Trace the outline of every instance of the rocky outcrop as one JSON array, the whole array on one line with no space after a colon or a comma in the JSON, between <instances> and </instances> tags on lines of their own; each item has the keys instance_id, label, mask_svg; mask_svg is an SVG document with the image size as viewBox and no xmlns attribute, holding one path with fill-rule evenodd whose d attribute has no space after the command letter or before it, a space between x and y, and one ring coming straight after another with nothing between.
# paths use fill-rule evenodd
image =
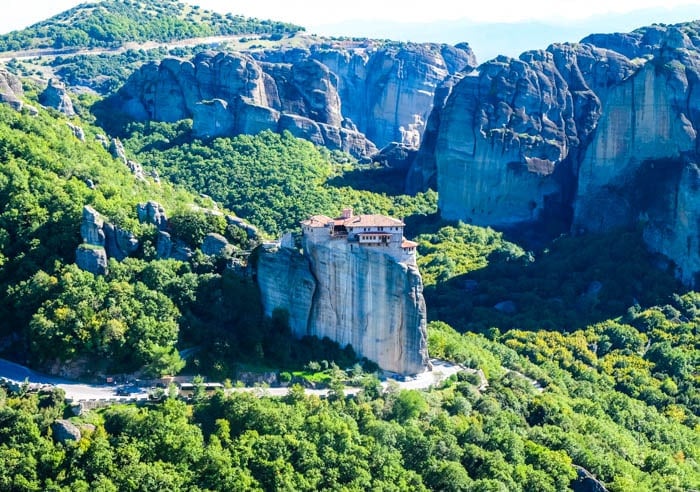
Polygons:
<instances>
[{"instance_id":1,"label":"rocky outcrop","mask_svg":"<svg viewBox=\"0 0 700 492\"><path fill-rule=\"evenodd\" d=\"M282 248L272 251L261 248L257 268L258 284L266 314L271 316L275 309L283 309L287 311L290 326L296 336L300 337L311 334L309 328L311 312L317 283L311 271L308 258L291 249Z\"/></svg>"},{"instance_id":2,"label":"rocky outcrop","mask_svg":"<svg viewBox=\"0 0 700 492\"><path fill-rule=\"evenodd\" d=\"M113 225L113 224L106 222L103 227L105 242L105 247L107 254L110 258L114 258L121 261L137 250L139 245L138 240L132 232L126 230Z\"/></svg>"},{"instance_id":3,"label":"rocky outcrop","mask_svg":"<svg viewBox=\"0 0 700 492\"><path fill-rule=\"evenodd\" d=\"M383 43L365 41L359 46L341 42L333 44L312 47L307 56L324 64L338 78L338 91L342 105L343 115L348 118L373 142L380 148L392 142L399 142L418 147L424 127L432 108L435 91L450 74L470 71L477 66L475 56L467 44L451 45L428 43ZM298 51L292 54L299 57Z\"/></svg>"},{"instance_id":4,"label":"rocky outcrop","mask_svg":"<svg viewBox=\"0 0 700 492\"><path fill-rule=\"evenodd\" d=\"M253 225L248 223L241 218L230 215L226 215L225 217L227 224L232 225L241 229L244 231L249 239L257 239L259 234L257 228Z\"/></svg>"},{"instance_id":5,"label":"rocky outcrop","mask_svg":"<svg viewBox=\"0 0 700 492\"><path fill-rule=\"evenodd\" d=\"M266 314L271 316L276 308L288 312L290 327L296 336L314 335L321 338L326 336L343 346L350 343L358 355L374 361L383 369L402 374L411 374L422 372L428 364L426 338L426 314L421 277L415 265L400 262L380 249L364 248L340 240L305 246L304 254L288 248L261 251L257 268L258 282Z\"/></svg>"},{"instance_id":6,"label":"rocky outcrop","mask_svg":"<svg viewBox=\"0 0 700 492\"><path fill-rule=\"evenodd\" d=\"M583 467L577 465L573 465L577 474L577 478L571 482L571 487L574 492L608 492L604 484Z\"/></svg>"},{"instance_id":7,"label":"rocky outcrop","mask_svg":"<svg viewBox=\"0 0 700 492\"><path fill-rule=\"evenodd\" d=\"M344 45L315 45L310 49L255 53L254 57L240 53L200 53L191 60L165 59L159 64L147 64L134 74L118 92L102 104L102 112L111 117L118 115L139 121L152 120L171 122L186 118L193 118L193 134L204 138L259 132L263 130L286 131L332 149L347 151L358 157L367 157L377 152L377 148L395 140L418 148L425 121L430 113L435 90L448 75L475 67L474 56L466 44L459 47L429 44L384 44L367 42L363 45L348 42Z\"/></svg>"},{"instance_id":8,"label":"rocky outcrop","mask_svg":"<svg viewBox=\"0 0 700 492\"><path fill-rule=\"evenodd\" d=\"M79 441L81 438L81 433L80 429L68 420L59 419L59 420L54 421L51 425L54 441L64 444L69 441Z\"/></svg>"},{"instance_id":9,"label":"rocky outcrop","mask_svg":"<svg viewBox=\"0 0 700 492\"><path fill-rule=\"evenodd\" d=\"M479 224L506 225L535 221L541 217L546 206L558 213L565 213L570 199L566 178L573 173L572 166L587 145L600 117L601 103L594 89L618 83L635 71L634 65L621 55L590 46L553 45L545 51L525 52L518 60L505 57L499 57L482 65L477 75L466 77L455 85L442 111L435 152L440 208L444 217L464 220ZM606 60L603 67L597 67L598 60Z\"/></svg>"},{"instance_id":10,"label":"rocky outcrop","mask_svg":"<svg viewBox=\"0 0 700 492\"><path fill-rule=\"evenodd\" d=\"M682 109L688 97L687 90L675 91L673 76L681 73L659 71L653 62L648 62L624 83L612 87L605 95L605 110L599 122L595 136L587 149L580 166L574 217L574 230L602 231L633 224L655 197L649 195L645 201L633 199L640 189L646 171L663 179L661 175L646 167L645 162L667 158L678 159L696 148L696 130ZM683 72L684 84L687 89L688 82Z\"/></svg>"},{"instance_id":11,"label":"rocky outcrop","mask_svg":"<svg viewBox=\"0 0 700 492\"><path fill-rule=\"evenodd\" d=\"M437 176L436 149L441 117L445 104L454 86L465 74L459 73L449 77L436 89L433 102L433 108L427 121L420 146L410 165L406 178L406 192L412 195L428 189L437 190Z\"/></svg>"},{"instance_id":12,"label":"rocky outcrop","mask_svg":"<svg viewBox=\"0 0 700 492\"><path fill-rule=\"evenodd\" d=\"M202 253L206 255L213 256L220 255L230 250L231 246L226 238L219 234L215 233L208 233L204 239L201 248Z\"/></svg>"},{"instance_id":13,"label":"rocky outcrop","mask_svg":"<svg viewBox=\"0 0 700 492\"><path fill-rule=\"evenodd\" d=\"M80 244L76 250L76 265L82 270L98 275L105 275L108 271L108 258L104 247L94 246L86 244Z\"/></svg>"},{"instance_id":14,"label":"rocky outcrop","mask_svg":"<svg viewBox=\"0 0 700 492\"><path fill-rule=\"evenodd\" d=\"M164 207L157 202L153 201L149 201L149 202L138 204L136 208L138 220L142 223L149 223L155 225L159 231L165 231L168 227L168 222Z\"/></svg>"},{"instance_id":15,"label":"rocky outcrop","mask_svg":"<svg viewBox=\"0 0 700 492\"><path fill-rule=\"evenodd\" d=\"M83 128L77 125L74 125L67 121L67 125L70 129L75 137L82 142L85 142L85 134Z\"/></svg>"},{"instance_id":16,"label":"rocky outcrop","mask_svg":"<svg viewBox=\"0 0 700 492\"><path fill-rule=\"evenodd\" d=\"M139 243L133 233L116 226L104 220L102 216L91 206L84 206L83 211L80 231L83 242L76 251L76 264L82 269L97 274L105 274L107 270L107 258L114 258L121 261L138 249Z\"/></svg>"},{"instance_id":17,"label":"rocky outcrop","mask_svg":"<svg viewBox=\"0 0 700 492\"><path fill-rule=\"evenodd\" d=\"M0 68L0 102L8 104L17 111L21 111L23 107L22 99L24 95L21 82L18 77L17 77L3 68Z\"/></svg>"},{"instance_id":18,"label":"rocky outcrop","mask_svg":"<svg viewBox=\"0 0 700 492\"><path fill-rule=\"evenodd\" d=\"M50 79L46 88L39 96L39 101L43 106L55 109L67 116L72 116L76 115L72 102L64 84L59 81L54 79Z\"/></svg>"},{"instance_id":19,"label":"rocky outcrop","mask_svg":"<svg viewBox=\"0 0 700 492\"><path fill-rule=\"evenodd\" d=\"M373 162L378 163L385 167L408 171L410 168L416 156L417 149L412 146L397 142L393 142L380 150L379 152L372 157Z\"/></svg>"},{"instance_id":20,"label":"rocky outcrop","mask_svg":"<svg viewBox=\"0 0 700 492\"><path fill-rule=\"evenodd\" d=\"M458 81L436 118L438 127L435 150L439 207L444 217L488 225L521 225L556 216L569 224L575 233L641 226L648 246L675 261L679 275L688 285L697 285L695 278L700 271L700 219L696 203L697 171L700 160L697 131L700 126L700 22L674 26L657 25L627 34L592 35L579 44L553 45L546 50L523 53L518 60L501 57L481 65L478 73ZM418 169L414 164L413 174L425 177L428 166Z\"/></svg>"}]
</instances>

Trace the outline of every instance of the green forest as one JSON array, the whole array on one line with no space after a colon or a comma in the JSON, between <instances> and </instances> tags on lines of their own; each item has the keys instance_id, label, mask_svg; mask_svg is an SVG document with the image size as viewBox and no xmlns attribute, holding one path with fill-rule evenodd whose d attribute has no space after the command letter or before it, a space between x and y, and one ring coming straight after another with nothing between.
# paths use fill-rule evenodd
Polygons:
<instances>
[{"instance_id":1,"label":"green forest","mask_svg":"<svg viewBox=\"0 0 700 492\"><path fill-rule=\"evenodd\" d=\"M202 141L192 138L192 121L131 123L118 130L128 158L143 164L146 178L138 180L123 161L110 154L107 135L89 109L98 95L74 97L78 116L68 118L51 109L17 112L0 103L0 355L44 372L69 374L87 382L101 382L109 373L147 378L178 374L197 376L193 398L184 402L171 385L156 399L137 403L116 403L77 415L62 390L0 386L0 491L146 491L284 490L538 492L591 489L588 472L612 492L700 490L700 294L684 288L673 276L673 267L646 250L638 229L562 237L534 248L517 233L439 219L435 191L404 195L402 173L370 165L284 133L268 132ZM265 318L251 269L262 242L299 229L299 222L312 214L338 215L345 206L359 213L381 213L404 219L408 238L417 242L428 316L429 356L464 365L465 369L423 391L402 388L392 380L382 386L376 365L328 339L293 338L285 311ZM0 37L0 49L83 46L119 46L125 39L168 40L200 35L245 33L290 34L297 26L214 14L165 1L105 1L88 11L79 7L26 30ZM139 246L122 262L110 258L105 276L77 268L83 206L92 206L109 224L134 234ZM156 225L140 221L136 206L150 201L159 202L168 216L168 233L193 252L187 260L158 258ZM127 66L159 53L126 52L115 58L70 59L75 81L114 69L103 89L108 93L126 73L117 69L115 59ZM246 392L234 378L240 369L277 372L291 387L286 397L270 397L264 385ZM232 246L221 255L205 255L200 248L208 233L223 235ZM211 396L202 390L202 378L227 383ZM311 384L329 388L327 399L303 393ZM251 235L225 218L242 218L259 232ZM39 108L34 83L25 83L27 102ZM61 429L68 421L79 431L67 439ZM78 139L68 123L82 127L86 140ZM193 357L180 356L187 349L197 349Z\"/></svg>"},{"instance_id":2,"label":"green forest","mask_svg":"<svg viewBox=\"0 0 700 492\"><path fill-rule=\"evenodd\" d=\"M33 366L49 368L58 362L92 373L139 370L154 375L185 370L223 380L241 363L298 371L335 360L329 400L303 395L300 387L281 399L224 392L189 404L170 399L143 407L117 405L72 419L83 431L79 441L57 442L50 424L70 414L60 393L3 392L0 401L0 487L4 490L320 490L561 490L569 487L579 465L595 475L611 490L688 490L700 483L700 398L698 391L700 296L682 292L671 275L654 267L636 232L560 239L543 252L527 251L492 229L436 221L434 192L412 197L349 188L356 166L353 161L290 136L270 134L217 139L208 146L188 137L191 122L135 128L123 138L128 153L161 172L162 184L138 181L93 138L100 130L85 123L86 144L74 138L62 117L42 110L35 117L0 106L0 148L3 161L0 226L3 335L20 336L15 345ZM472 374L461 373L426 392L379 387L371 365L358 369L354 355L327 341L293 339L283 317L264 320L252 281L225 267L227 263L197 253L190 262L155 259L152 228L136 219L135 203L156 199L195 247L206 230L227 234L240 249L252 246L221 223L184 206L190 202L205 208L211 201L194 193L201 190L272 235L296 227L298 220L311 212L335 213L346 202L361 210L403 215L416 232L429 309L429 348L431 355L483 370L489 387L480 389ZM81 212L86 203L139 236L141 247L122 263L111 260L106 277L79 270L73 265ZM175 348L204 346L195 366L186 366ZM357 397L343 398L343 386L332 381L352 382L365 388ZM500 312L490 307L506 298L518 307L515 312Z\"/></svg>"},{"instance_id":3,"label":"green forest","mask_svg":"<svg viewBox=\"0 0 700 492\"><path fill-rule=\"evenodd\" d=\"M105 0L98 3L85 3L21 31L16 31L0 36L0 52L49 48L114 48L122 46L127 42L139 42L152 41L163 42L210 36L248 34L287 35L304 29L288 23L250 18L234 15L223 15L202 9L197 6L188 6L175 0L151 0L147 2L136 0Z\"/></svg>"}]
</instances>

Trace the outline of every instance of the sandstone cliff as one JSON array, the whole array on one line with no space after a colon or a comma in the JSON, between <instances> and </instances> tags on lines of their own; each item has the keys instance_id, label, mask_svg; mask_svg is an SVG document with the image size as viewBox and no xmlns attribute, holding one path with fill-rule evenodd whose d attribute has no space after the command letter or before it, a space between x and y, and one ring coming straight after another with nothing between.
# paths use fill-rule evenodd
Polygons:
<instances>
[{"instance_id":1,"label":"sandstone cliff","mask_svg":"<svg viewBox=\"0 0 700 492\"><path fill-rule=\"evenodd\" d=\"M700 126L700 22L674 26L655 26L624 34L590 36L578 44L551 45L547 50L523 53L518 60L500 57L482 65L476 74L465 77L454 86L442 109L436 107L435 158L440 209L444 217L492 225L523 225L554 215L568 222L574 232L599 231L642 224L648 246L674 260L680 277L691 285L700 269L699 231L695 192L698 156L697 130ZM430 176L430 161L416 159L424 168L413 169L413 176Z\"/></svg>"},{"instance_id":2,"label":"sandstone cliff","mask_svg":"<svg viewBox=\"0 0 700 492\"><path fill-rule=\"evenodd\" d=\"M139 243L134 234L108 222L91 206L84 206L80 231L83 242L76 250L76 264L82 269L97 274L107 274L107 264L108 258L114 258L121 261L137 250Z\"/></svg>"},{"instance_id":3,"label":"sandstone cliff","mask_svg":"<svg viewBox=\"0 0 700 492\"><path fill-rule=\"evenodd\" d=\"M421 373L427 366L426 310L422 292L422 281L416 265L400 262L380 249L364 248L340 240L309 246L303 254L285 247L270 251L262 251L258 263L258 282L266 314L271 315L276 308L285 309L289 314L290 327L296 336L314 335L321 338L326 336L342 345L351 344L357 354L374 361L383 369L402 374Z\"/></svg>"},{"instance_id":4,"label":"sandstone cliff","mask_svg":"<svg viewBox=\"0 0 700 492\"><path fill-rule=\"evenodd\" d=\"M349 152L358 157L367 157L377 152L377 147L397 140L418 147L424 126L432 107L435 90L449 74L471 70L476 65L473 54L467 45L452 46L429 44L388 44L367 41L363 43L325 44L312 45L310 49L250 53L201 53L187 61L172 58L146 65L132 75L125 85L102 105L102 111L110 116L142 121L151 120L171 122L186 118L193 118L193 132L201 138L258 132L267 129L280 132L288 130L297 136L328 147Z\"/></svg>"},{"instance_id":5,"label":"sandstone cliff","mask_svg":"<svg viewBox=\"0 0 700 492\"><path fill-rule=\"evenodd\" d=\"M8 104L14 109L18 111L22 110L23 104L22 99L24 95L21 82L19 78L3 68L0 71L0 102Z\"/></svg>"},{"instance_id":6,"label":"sandstone cliff","mask_svg":"<svg viewBox=\"0 0 700 492\"><path fill-rule=\"evenodd\" d=\"M50 79L46 88L39 96L39 102L44 106L53 108L66 115L67 116L72 116L76 115L72 102L64 84L54 79Z\"/></svg>"}]
</instances>

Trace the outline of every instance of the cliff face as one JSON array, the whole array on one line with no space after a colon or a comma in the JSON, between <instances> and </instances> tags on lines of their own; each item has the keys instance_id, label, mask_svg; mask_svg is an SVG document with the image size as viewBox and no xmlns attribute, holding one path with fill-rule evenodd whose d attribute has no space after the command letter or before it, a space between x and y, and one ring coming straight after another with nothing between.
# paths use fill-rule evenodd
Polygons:
<instances>
[{"instance_id":1,"label":"cliff face","mask_svg":"<svg viewBox=\"0 0 700 492\"><path fill-rule=\"evenodd\" d=\"M476 67L476 60L470 48L464 44L455 46L427 43L421 44L390 45L377 48L371 46L362 50L337 48L315 50L308 55L324 64L338 77L338 87L343 105L343 113L352 120L363 133L379 147L395 142L411 143L417 148L433 105L433 100L436 90L449 75L464 71L470 71Z\"/></svg>"},{"instance_id":2,"label":"cliff face","mask_svg":"<svg viewBox=\"0 0 700 492\"><path fill-rule=\"evenodd\" d=\"M422 280L415 265L401 263L378 248L359 247L341 240L308 246L304 254L285 248L261 253L258 265L258 281L266 314L271 315L276 308L288 310L291 329L296 336L315 335L321 338L326 336L342 345L351 344L356 353L378 363L383 369L402 374L413 374L423 371L427 365L426 309L422 293Z\"/></svg>"},{"instance_id":3,"label":"cliff face","mask_svg":"<svg viewBox=\"0 0 700 492\"><path fill-rule=\"evenodd\" d=\"M13 74L2 68L0 71L0 102L8 104L15 110L20 111L23 106L22 99L24 95L21 80Z\"/></svg>"},{"instance_id":4,"label":"cliff face","mask_svg":"<svg viewBox=\"0 0 700 492\"><path fill-rule=\"evenodd\" d=\"M479 224L509 225L537 220L543 213L546 205L559 208L558 213L565 213L569 198L567 184L561 177L569 174L581 151L586 147L600 117L601 103L594 89L616 83L632 73L634 66L621 55L590 46L553 45L548 50L523 53L519 60L501 57L483 64L475 76L468 76L455 85L441 113L436 139L435 158L441 212L446 218L466 220ZM605 60L601 67L598 60Z\"/></svg>"},{"instance_id":5,"label":"cliff face","mask_svg":"<svg viewBox=\"0 0 700 492\"><path fill-rule=\"evenodd\" d=\"M172 58L146 65L132 75L125 85L102 105L103 114L141 121L150 120L171 122L192 117L194 134L202 138L257 132L267 129L278 131L289 130L295 135L334 149L341 149L362 158L377 153L377 145L383 146L393 141L405 141L418 148L424 124L431 110L435 89L449 75L458 71L471 70L476 64L471 50L465 45L458 47L430 44L380 45L367 42L362 45L350 43L346 46L316 45L308 49L251 53L200 53L188 62Z\"/></svg>"},{"instance_id":6,"label":"cliff face","mask_svg":"<svg viewBox=\"0 0 700 492\"><path fill-rule=\"evenodd\" d=\"M567 218L574 232L599 231L642 225L647 245L676 262L679 276L690 285L700 268L698 201L694 194L699 160L697 130L700 126L700 22L674 26L654 26L627 34L597 35L584 39L581 44L553 45L546 50L522 53L519 60L500 57L481 66L478 73L457 83L436 118L438 125L434 152L441 213L447 218L493 225L527 224L552 214ZM418 170L422 176L430 176L429 161L427 166Z\"/></svg>"}]
</instances>

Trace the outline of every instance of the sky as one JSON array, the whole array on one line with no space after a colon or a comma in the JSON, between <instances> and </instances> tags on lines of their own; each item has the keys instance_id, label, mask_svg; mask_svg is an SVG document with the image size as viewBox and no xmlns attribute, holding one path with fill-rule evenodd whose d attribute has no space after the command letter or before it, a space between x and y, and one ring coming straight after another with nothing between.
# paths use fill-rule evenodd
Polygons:
<instances>
[{"instance_id":1,"label":"sky","mask_svg":"<svg viewBox=\"0 0 700 492\"><path fill-rule=\"evenodd\" d=\"M670 8L681 5L700 5L700 0L506 0L478 2L456 2L452 0L381 0L330 1L326 0L256 0L233 2L229 0L187 0L187 3L198 4L202 7L223 13L232 12L243 15L287 21L310 27L360 20L388 20L402 22L429 22L460 19L483 23L533 21L572 21L596 15L617 14L653 7ZM79 0L4 0L3 14L0 19L0 33L22 28L83 2Z\"/></svg>"},{"instance_id":2,"label":"sky","mask_svg":"<svg viewBox=\"0 0 700 492\"><path fill-rule=\"evenodd\" d=\"M460 39L452 39L453 32L441 28L442 23L448 22L454 32L458 20L464 33L464 25L496 24L526 22L558 28L550 33L553 38L545 42L580 40L580 33L626 31L655 22L674 23L700 18L700 0L506 0L470 2L450 0L362 0L340 1L318 0L180 0L215 11L290 22L304 26L309 32L324 35L381 37L401 40L449 42L469 41L469 31ZM88 0L3 0L3 14L0 18L0 33L23 28ZM567 27L571 27L568 39L560 39ZM498 36L507 36L509 31L501 26ZM425 39L430 36L444 39Z\"/></svg>"}]
</instances>

